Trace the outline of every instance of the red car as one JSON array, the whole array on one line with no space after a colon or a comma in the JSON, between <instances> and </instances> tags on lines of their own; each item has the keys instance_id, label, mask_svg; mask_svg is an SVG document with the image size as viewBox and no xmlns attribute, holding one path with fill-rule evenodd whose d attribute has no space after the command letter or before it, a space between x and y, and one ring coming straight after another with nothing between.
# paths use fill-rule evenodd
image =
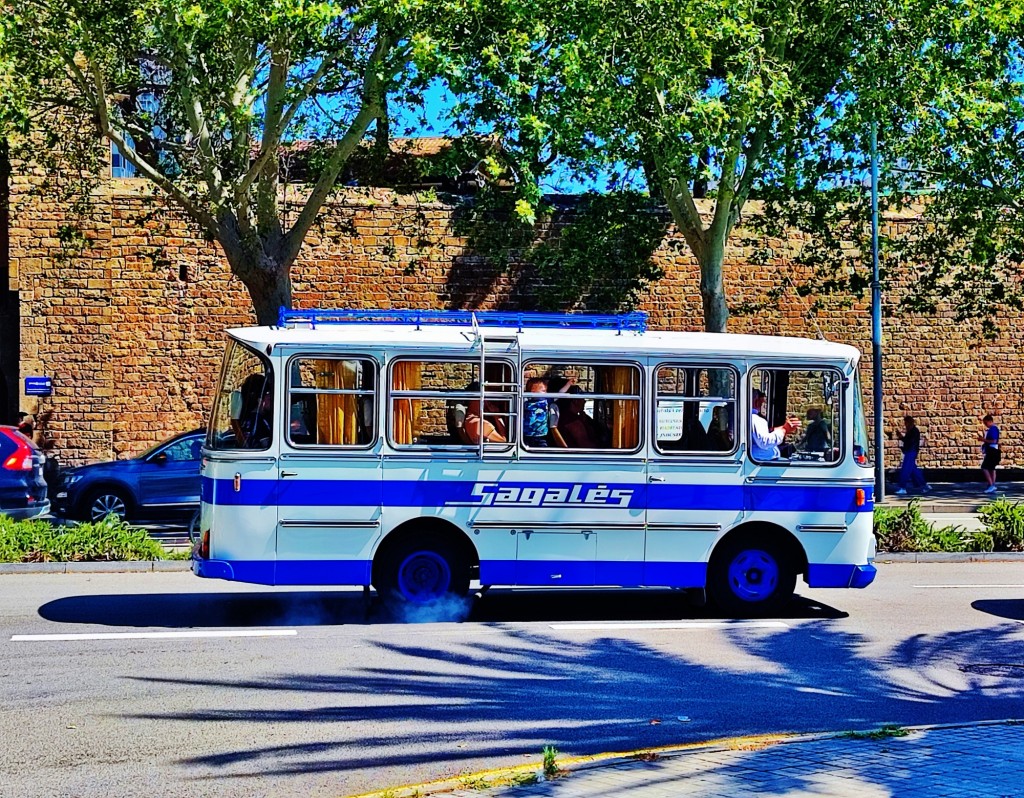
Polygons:
<instances>
[{"instance_id":1,"label":"red car","mask_svg":"<svg viewBox=\"0 0 1024 798\"><path fill-rule=\"evenodd\" d=\"M11 426L0 426L0 513L18 520L35 518L50 513L50 503L47 497L47 485L43 476L45 457L34 443Z\"/></svg>"}]
</instances>

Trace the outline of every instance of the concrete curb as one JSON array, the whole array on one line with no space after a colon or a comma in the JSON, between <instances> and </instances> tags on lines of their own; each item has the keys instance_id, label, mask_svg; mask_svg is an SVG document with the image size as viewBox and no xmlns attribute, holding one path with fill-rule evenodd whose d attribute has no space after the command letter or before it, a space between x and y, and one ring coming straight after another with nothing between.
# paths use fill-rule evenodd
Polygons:
<instances>
[{"instance_id":1,"label":"concrete curb","mask_svg":"<svg viewBox=\"0 0 1024 798\"><path fill-rule=\"evenodd\" d=\"M59 562L23 563L0 563L0 575L52 573L135 573L158 572L179 572L191 570L191 560L158 560L151 561Z\"/></svg>"},{"instance_id":2,"label":"concrete curb","mask_svg":"<svg viewBox=\"0 0 1024 798\"><path fill-rule=\"evenodd\" d=\"M1024 552L970 552L960 553L938 552L909 552L891 553L879 552L875 558L875 563L927 563L1008 562L1024 562Z\"/></svg>"},{"instance_id":3,"label":"concrete curb","mask_svg":"<svg viewBox=\"0 0 1024 798\"><path fill-rule=\"evenodd\" d=\"M776 745L805 743L824 740L849 738L855 740L885 727L841 731L760 735L719 739L678 745L639 749L628 752L612 752L557 760L561 775L601 768L609 768L642 760L669 758L694 753L761 749ZM534 773L538 774L538 781L544 781L538 762L465 774L460 776L355 795L349 798L423 798L466 788L481 789L480 785L483 781L493 788L512 787L516 776ZM911 734L938 730L1024 724L1022 718L986 721L897 727Z\"/></svg>"}]
</instances>

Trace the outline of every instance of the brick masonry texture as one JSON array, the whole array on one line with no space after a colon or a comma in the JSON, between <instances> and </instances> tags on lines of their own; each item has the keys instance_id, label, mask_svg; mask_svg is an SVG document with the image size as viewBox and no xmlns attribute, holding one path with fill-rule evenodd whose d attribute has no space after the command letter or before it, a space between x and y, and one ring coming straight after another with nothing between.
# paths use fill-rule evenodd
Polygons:
<instances>
[{"instance_id":1,"label":"brick masonry texture","mask_svg":"<svg viewBox=\"0 0 1024 798\"><path fill-rule=\"evenodd\" d=\"M227 328L255 323L244 286L231 275L217 244L205 241L181 214L150 197L142 180L113 180L99 191L85 232L87 247L76 253L61 246L61 233L68 220L65 208L30 193L31 175L14 178L10 237L11 289L19 292L21 315L21 374L53 375L56 395L39 401L38 410L52 412L44 435L65 466L132 454L172 434L205 424ZM541 287L530 264L513 262L502 269L491 265L455 229L456 206L380 189L350 189L326 207L322 221L312 230L293 269L295 307L531 308ZM1019 465L1024 419L1020 314L1005 317L1000 339L983 343L946 308L934 315L893 315L884 320L886 430L893 430L905 412L917 416L925 437L925 467L977 468L980 456L975 436L984 412L996 414L1006 442L1003 465ZM808 317L808 301L790 292L755 317L731 317L729 331L818 337L854 344L865 354L864 387L871 387L871 331L868 295L847 304L837 299L812 321ZM699 330L702 322L698 268L680 236L672 227L654 256L666 275L644 293L639 307L649 313L652 328ZM750 266L751 250L735 243L727 249L725 278L730 304L761 301L781 277L799 277L790 261L804 240L797 236L768 242L777 258L771 266ZM910 213L883 220L895 235L910 234L919 221ZM914 275L897 275L897 288L885 299L890 312L904 291L912 290ZM900 461L896 439L888 438L886 458L890 468ZM35 411L35 400L25 399L22 406Z\"/></svg>"}]
</instances>

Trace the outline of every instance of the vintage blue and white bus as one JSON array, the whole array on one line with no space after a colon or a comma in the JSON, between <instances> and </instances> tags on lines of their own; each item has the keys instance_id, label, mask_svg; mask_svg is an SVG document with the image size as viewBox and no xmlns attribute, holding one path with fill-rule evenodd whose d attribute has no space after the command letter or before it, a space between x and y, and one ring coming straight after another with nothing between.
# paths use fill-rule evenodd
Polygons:
<instances>
[{"instance_id":1,"label":"vintage blue and white bus","mask_svg":"<svg viewBox=\"0 0 1024 798\"><path fill-rule=\"evenodd\" d=\"M774 612L792 597L798 575L813 587L863 588L874 580L873 483L855 347L823 341L781 337L649 331L644 314L602 315L443 311L302 311L282 311L277 326L231 329L203 455L201 529L192 567L198 576L270 585L362 585L398 602L426 602L481 586L605 586L703 589L729 614ZM758 425L773 434L768 448L753 439Z\"/></svg>"}]
</instances>

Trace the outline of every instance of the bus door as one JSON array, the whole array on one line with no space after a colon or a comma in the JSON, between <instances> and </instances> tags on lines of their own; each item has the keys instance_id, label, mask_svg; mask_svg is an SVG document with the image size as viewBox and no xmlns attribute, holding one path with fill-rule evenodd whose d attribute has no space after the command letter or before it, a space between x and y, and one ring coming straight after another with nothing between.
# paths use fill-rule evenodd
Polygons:
<instances>
[{"instance_id":1,"label":"bus door","mask_svg":"<svg viewBox=\"0 0 1024 798\"><path fill-rule=\"evenodd\" d=\"M523 453L505 492L494 499L512 523L517 540L516 585L642 585L643 567L646 469L641 450L642 409L640 399L642 372L637 364L563 361L528 362L523 365L522 422Z\"/></svg>"},{"instance_id":2,"label":"bus door","mask_svg":"<svg viewBox=\"0 0 1024 798\"><path fill-rule=\"evenodd\" d=\"M661 363L654 370L654 394L653 445L647 471L648 488L645 584L652 586L697 587L704 586L708 559L715 541L743 517L743 480L742 449L737 432L737 402L738 372L732 366L688 363Z\"/></svg>"},{"instance_id":3,"label":"bus door","mask_svg":"<svg viewBox=\"0 0 1024 798\"><path fill-rule=\"evenodd\" d=\"M370 584L370 555L381 532L382 474L382 445L377 429L378 363L372 358L347 355L297 354L287 361L288 386L285 398L286 422L278 467L276 573L278 584Z\"/></svg>"}]
</instances>

